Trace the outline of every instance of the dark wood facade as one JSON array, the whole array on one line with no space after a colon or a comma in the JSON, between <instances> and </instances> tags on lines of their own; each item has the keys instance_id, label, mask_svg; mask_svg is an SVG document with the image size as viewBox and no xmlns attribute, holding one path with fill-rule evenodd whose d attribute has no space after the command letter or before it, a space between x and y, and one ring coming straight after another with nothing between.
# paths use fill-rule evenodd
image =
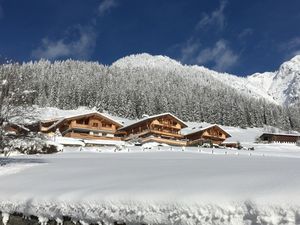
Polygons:
<instances>
[{"instance_id":1,"label":"dark wood facade","mask_svg":"<svg viewBox=\"0 0 300 225\"><path fill-rule=\"evenodd\" d=\"M120 134L124 135L124 141L133 140L137 140L142 143L151 142L165 143L165 144L182 146L186 145L186 142L182 140L185 137L180 133L181 129L188 126L182 121L175 116L169 113L165 113L161 114L147 117L138 121L134 123L119 129Z\"/></svg>"},{"instance_id":2,"label":"dark wood facade","mask_svg":"<svg viewBox=\"0 0 300 225\"><path fill-rule=\"evenodd\" d=\"M187 145L191 146L200 145L205 144L203 143L217 144L219 145L227 139L225 138L231 137L231 135L221 128L221 127L217 125L213 125L205 128L202 128L198 130L191 133L185 135L185 137L188 141L187 140Z\"/></svg>"},{"instance_id":3,"label":"dark wood facade","mask_svg":"<svg viewBox=\"0 0 300 225\"><path fill-rule=\"evenodd\" d=\"M63 137L67 137L83 139L116 140L121 140L121 138L116 136L117 130L123 125L118 122L100 113L94 113L82 114L80 115L51 120L45 121L41 121L40 126L40 132L46 133L50 135L54 135L58 128Z\"/></svg>"},{"instance_id":4,"label":"dark wood facade","mask_svg":"<svg viewBox=\"0 0 300 225\"><path fill-rule=\"evenodd\" d=\"M292 134L279 134L267 133L263 133L259 138L261 141L271 143L271 142L288 143L296 143L299 139L300 141L300 135Z\"/></svg>"}]
</instances>

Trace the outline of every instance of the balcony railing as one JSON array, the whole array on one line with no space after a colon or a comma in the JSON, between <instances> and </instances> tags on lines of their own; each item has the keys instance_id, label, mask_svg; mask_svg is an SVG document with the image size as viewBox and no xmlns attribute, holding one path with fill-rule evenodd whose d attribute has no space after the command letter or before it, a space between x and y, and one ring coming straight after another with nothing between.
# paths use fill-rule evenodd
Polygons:
<instances>
[{"instance_id":1,"label":"balcony railing","mask_svg":"<svg viewBox=\"0 0 300 225\"><path fill-rule=\"evenodd\" d=\"M160 131L153 129L145 129L147 130L143 130L143 131L132 134L131 134L127 137L125 137L125 140L129 140L134 138L137 137L144 136L144 135L152 133L152 134L156 134L162 136L166 136L175 138L179 139L183 139L184 137L183 135L176 133L166 132Z\"/></svg>"},{"instance_id":2,"label":"balcony railing","mask_svg":"<svg viewBox=\"0 0 300 225\"><path fill-rule=\"evenodd\" d=\"M70 130L72 128L81 128L91 130L97 131L104 130L110 130L108 131L115 130L111 127L94 127L90 125L82 124L72 124L72 122L69 126Z\"/></svg>"}]
</instances>

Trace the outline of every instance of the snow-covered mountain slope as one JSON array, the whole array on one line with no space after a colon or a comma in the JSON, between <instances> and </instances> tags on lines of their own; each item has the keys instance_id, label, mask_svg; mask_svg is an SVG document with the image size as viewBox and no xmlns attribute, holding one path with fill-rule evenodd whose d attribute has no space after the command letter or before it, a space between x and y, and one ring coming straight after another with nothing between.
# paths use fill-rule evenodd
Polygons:
<instances>
[{"instance_id":1,"label":"snow-covered mountain slope","mask_svg":"<svg viewBox=\"0 0 300 225\"><path fill-rule=\"evenodd\" d=\"M112 64L112 68L128 68L132 69L137 68L142 68L146 70L153 69L158 69L167 72L175 71L181 73L185 76L195 76L195 74L205 77L212 80L216 80L231 88L234 88L239 93L248 95L250 97L259 98L263 98L272 103L275 103L281 105L292 105L299 102L300 90L300 55L295 57L281 65L278 71L272 72L256 73L247 77L241 77L226 73L220 73L206 68L202 66L196 66L184 65L166 56L154 56L144 53L140 54L127 56L118 60Z\"/></svg>"},{"instance_id":2,"label":"snow-covered mountain slope","mask_svg":"<svg viewBox=\"0 0 300 225\"><path fill-rule=\"evenodd\" d=\"M271 87L270 85L269 94L271 95L280 103L287 105L293 104L299 102L300 92L300 54L289 61L286 62L281 65L279 70L276 75L275 74Z\"/></svg>"},{"instance_id":3,"label":"snow-covered mountain slope","mask_svg":"<svg viewBox=\"0 0 300 225\"><path fill-rule=\"evenodd\" d=\"M294 105L295 103L299 103L300 91L300 55L293 57L290 61L285 62L280 66L279 70L275 72L257 73L250 76L248 78L249 81L254 84L257 85L277 102L282 105Z\"/></svg>"},{"instance_id":4,"label":"snow-covered mountain slope","mask_svg":"<svg viewBox=\"0 0 300 225\"><path fill-rule=\"evenodd\" d=\"M247 77L248 81L249 81L254 85L267 93L270 88L271 85L274 78L276 74L275 72L265 72L263 73L256 73L252 75Z\"/></svg>"}]
</instances>

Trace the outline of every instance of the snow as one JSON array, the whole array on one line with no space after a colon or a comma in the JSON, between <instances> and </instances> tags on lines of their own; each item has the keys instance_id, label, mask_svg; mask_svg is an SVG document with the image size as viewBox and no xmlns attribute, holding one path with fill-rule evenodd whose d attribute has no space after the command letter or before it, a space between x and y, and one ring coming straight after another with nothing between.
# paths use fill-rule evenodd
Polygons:
<instances>
[{"instance_id":1,"label":"snow","mask_svg":"<svg viewBox=\"0 0 300 225\"><path fill-rule=\"evenodd\" d=\"M195 126L193 130L193 128L191 129L187 129L185 130L184 128L183 132L181 132L182 134L187 135L188 135L198 132L205 130L206 130L212 127L217 126L223 130L224 132L228 134L228 136L232 136L220 126L216 124L210 124L212 125L202 126L200 124L200 127L199 125L197 129Z\"/></svg>"},{"instance_id":2,"label":"snow","mask_svg":"<svg viewBox=\"0 0 300 225\"><path fill-rule=\"evenodd\" d=\"M4 176L15 174L32 167L38 165L37 163L24 163L21 159L21 161L16 160L15 162L13 161L7 164L5 163L8 161L10 161L10 159L4 159L0 157L0 176L1 178Z\"/></svg>"},{"instance_id":3,"label":"snow","mask_svg":"<svg viewBox=\"0 0 300 225\"><path fill-rule=\"evenodd\" d=\"M5 213L20 212L26 215L37 215L42 223L52 218L56 220L64 215L68 215L75 221L82 221L86 223L95 223L101 221L105 224L111 224L115 221L135 224L278 224L282 221L288 221L284 224L295 224L299 222L300 199L300 148L290 144L272 144L268 145L256 144L255 151L241 151L230 149L202 149L198 153L198 148L186 148L183 152L181 147L161 147L141 151L141 147L130 147L130 151L113 152L104 147L100 147L101 152L77 151L70 151L50 155L13 157L12 159L21 159L30 163L37 159L41 162L36 166L24 169L1 177L0 188L0 211Z\"/></svg>"},{"instance_id":4,"label":"snow","mask_svg":"<svg viewBox=\"0 0 300 225\"><path fill-rule=\"evenodd\" d=\"M272 83L275 75L277 74L273 72L265 72L263 73L256 73L252 75L247 77L247 78L251 83L265 91L267 94L269 90Z\"/></svg>"},{"instance_id":5,"label":"snow","mask_svg":"<svg viewBox=\"0 0 300 225\"><path fill-rule=\"evenodd\" d=\"M254 84L260 87L267 93L272 96L275 101L282 105L290 105L295 103L299 100L300 94L300 54L288 61L283 63L280 67L278 71L274 72L268 72L259 74L259 73L254 74L248 77L248 80Z\"/></svg>"},{"instance_id":6,"label":"snow","mask_svg":"<svg viewBox=\"0 0 300 225\"><path fill-rule=\"evenodd\" d=\"M139 54L127 56L118 60L112 64L112 67L124 68L129 67L144 67L153 68L173 70L177 67L184 67L181 63L166 56L159 55L155 56L145 53L141 53L143 54Z\"/></svg>"},{"instance_id":7,"label":"snow","mask_svg":"<svg viewBox=\"0 0 300 225\"><path fill-rule=\"evenodd\" d=\"M84 140L82 141L86 144L102 145L106 145L119 146L127 144L123 141L111 140Z\"/></svg>"},{"instance_id":8,"label":"snow","mask_svg":"<svg viewBox=\"0 0 300 225\"><path fill-rule=\"evenodd\" d=\"M55 137L51 140L54 142L62 145L69 146L84 146L87 144L99 145L116 146L121 146L127 144L123 141L113 140L86 140L74 138L64 137Z\"/></svg>"},{"instance_id":9,"label":"snow","mask_svg":"<svg viewBox=\"0 0 300 225\"><path fill-rule=\"evenodd\" d=\"M3 80L2 81L2 86L3 86L7 84L7 80L5 79Z\"/></svg>"},{"instance_id":10,"label":"snow","mask_svg":"<svg viewBox=\"0 0 300 225\"><path fill-rule=\"evenodd\" d=\"M39 119L42 120L51 120L55 119L58 120L62 119L66 117L70 117L78 115L92 113L96 112L96 110L85 107L80 107L76 109L72 110L66 110L60 109L53 107L46 107L44 108L40 108L38 109L39 113Z\"/></svg>"},{"instance_id":11,"label":"snow","mask_svg":"<svg viewBox=\"0 0 300 225\"><path fill-rule=\"evenodd\" d=\"M226 73L220 73L206 68L202 66L194 65L195 66L184 65L166 56L157 55L153 56L144 52L143 54L130 55L120 59L113 63L111 67L124 68L122 69L131 68L140 68L153 69L153 68L165 71L191 71L191 73L204 74L208 74L213 78L220 81L224 84L227 85L241 93L254 98L263 98L272 103L278 104L280 105L294 103L299 100L300 92L299 86L300 84L300 55L296 56L290 60L281 65L278 71L272 72L255 73L245 77L238 76Z\"/></svg>"},{"instance_id":12,"label":"snow","mask_svg":"<svg viewBox=\"0 0 300 225\"><path fill-rule=\"evenodd\" d=\"M85 145L83 141L80 139L73 138L63 137L54 137L53 140L54 142L64 145L80 146L84 146Z\"/></svg>"},{"instance_id":13,"label":"snow","mask_svg":"<svg viewBox=\"0 0 300 225\"><path fill-rule=\"evenodd\" d=\"M176 120L180 122L182 125L182 127L187 127L188 125L183 121L174 115L168 112L166 113L158 114L156 115L148 116L139 120L133 120L127 125L119 129L121 129L122 130L131 126L134 124L142 122L148 120L155 118L157 118L168 115L172 117Z\"/></svg>"}]
</instances>

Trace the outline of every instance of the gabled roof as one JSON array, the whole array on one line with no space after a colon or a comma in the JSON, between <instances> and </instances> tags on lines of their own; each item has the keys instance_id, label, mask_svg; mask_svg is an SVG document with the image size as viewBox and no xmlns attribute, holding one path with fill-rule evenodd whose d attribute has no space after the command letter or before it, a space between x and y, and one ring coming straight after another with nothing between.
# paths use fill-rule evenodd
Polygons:
<instances>
[{"instance_id":1,"label":"gabled roof","mask_svg":"<svg viewBox=\"0 0 300 225\"><path fill-rule=\"evenodd\" d=\"M180 119L174 115L168 112L169 113L164 113L151 116L146 117L130 124L119 129L120 130L125 130L129 128L137 125L147 121L166 116L170 116L176 120L176 121L182 125L182 127L187 127L188 125Z\"/></svg>"},{"instance_id":2,"label":"gabled roof","mask_svg":"<svg viewBox=\"0 0 300 225\"><path fill-rule=\"evenodd\" d=\"M279 136L292 136L295 137L293 136L300 137L300 134L292 134L278 133L263 133L260 137L264 135Z\"/></svg>"},{"instance_id":3,"label":"gabled roof","mask_svg":"<svg viewBox=\"0 0 300 225\"><path fill-rule=\"evenodd\" d=\"M50 130L54 128L60 124L65 121L76 119L84 117L97 116L101 117L109 121L122 127L123 126L120 122L113 119L106 114L101 113L94 111L96 112L84 113L83 113L75 115L63 117L58 118L50 120L45 120L41 121L42 123L53 122L55 122L46 130Z\"/></svg>"},{"instance_id":4,"label":"gabled roof","mask_svg":"<svg viewBox=\"0 0 300 225\"><path fill-rule=\"evenodd\" d=\"M227 137L231 137L231 135L226 131L218 125L216 124L215 124L205 127L195 130L194 130L190 132L185 134L184 136L188 136L192 134L199 133L205 132L204 131L209 129L213 127L216 127L224 132L227 136Z\"/></svg>"}]
</instances>

